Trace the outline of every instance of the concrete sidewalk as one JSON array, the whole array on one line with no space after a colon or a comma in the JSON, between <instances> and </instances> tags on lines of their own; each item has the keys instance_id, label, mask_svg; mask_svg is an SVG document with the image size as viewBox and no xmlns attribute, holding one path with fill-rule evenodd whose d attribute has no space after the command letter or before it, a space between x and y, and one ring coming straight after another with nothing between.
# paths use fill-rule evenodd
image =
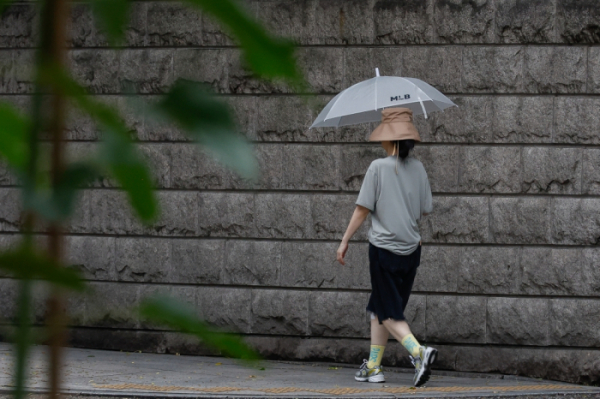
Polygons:
<instances>
[{"instance_id":1,"label":"concrete sidewalk","mask_svg":"<svg viewBox=\"0 0 600 399\"><path fill-rule=\"evenodd\" d=\"M231 359L219 358L119 352L81 349L66 349L64 392L73 396L154 397L266 397L271 398L362 397L520 397L600 398L600 388L501 375L436 372L426 386L418 389L412 388L412 370L393 368L386 369L386 382L380 384L358 383L352 378L357 366L299 362L264 361L258 366L246 367ZM36 346L32 352L30 376L28 386L31 393L42 393L46 391L47 379L44 363L46 347ZM13 349L9 344L0 343L0 398L10 393L12 383Z\"/></svg>"}]
</instances>

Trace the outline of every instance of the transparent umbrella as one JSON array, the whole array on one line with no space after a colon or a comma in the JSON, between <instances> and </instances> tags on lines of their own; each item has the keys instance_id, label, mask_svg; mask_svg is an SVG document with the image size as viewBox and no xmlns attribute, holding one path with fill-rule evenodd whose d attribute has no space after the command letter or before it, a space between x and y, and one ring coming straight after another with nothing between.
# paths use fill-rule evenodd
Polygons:
<instances>
[{"instance_id":1,"label":"transparent umbrella","mask_svg":"<svg viewBox=\"0 0 600 399\"><path fill-rule=\"evenodd\" d=\"M378 68L376 68L376 77L358 83L346 89L333 98L321 112L310 128L321 127L336 127L361 123L381 122L381 112L384 108L395 107L403 107L411 109L414 115L423 114L427 120L427 113L443 110L448 107L457 106L451 100L429 84L419 79L389 76L380 76Z\"/></svg>"}]
</instances>

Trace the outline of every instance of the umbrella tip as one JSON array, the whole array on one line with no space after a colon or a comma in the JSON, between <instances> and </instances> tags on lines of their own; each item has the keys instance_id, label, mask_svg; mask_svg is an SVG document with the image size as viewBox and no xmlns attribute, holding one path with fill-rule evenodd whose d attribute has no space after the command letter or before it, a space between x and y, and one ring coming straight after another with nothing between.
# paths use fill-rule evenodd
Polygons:
<instances>
[{"instance_id":1,"label":"umbrella tip","mask_svg":"<svg viewBox=\"0 0 600 399\"><path fill-rule=\"evenodd\" d=\"M376 77L379 77L380 76L379 69L380 68L375 68Z\"/></svg>"}]
</instances>

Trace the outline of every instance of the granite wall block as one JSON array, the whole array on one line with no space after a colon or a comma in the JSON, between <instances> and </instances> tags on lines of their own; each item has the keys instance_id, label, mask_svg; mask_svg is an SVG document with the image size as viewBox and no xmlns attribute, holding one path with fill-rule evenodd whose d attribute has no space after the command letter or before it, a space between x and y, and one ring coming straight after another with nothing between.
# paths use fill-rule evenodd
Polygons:
<instances>
[{"instance_id":1,"label":"granite wall block","mask_svg":"<svg viewBox=\"0 0 600 399\"><path fill-rule=\"evenodd\" d=\"M217 287L203 286L196 289L197 299L197 307L200 317L208 323L229 331L243 333L247 333L254 332L254 318L257 316L254 314L253 301L255 296L252 290L244 288Z\"/></svg>"},{"instance_id":2,"label":"granite wall block","mask_svg":"<svg viewBox=\"0 0 600 399\"><path fill-rule=\"evenodd\" d=\"M26 49L13 49L15 50L2 49L0 52L0 93L7 94L30 94L34 92L33 74L34 58L35 55L34 51Z\"/></svg>"},{"instance_id":3,"label":"granite wall block","mask_svg":"<svg viewBox=\"0 0 600 399\"><path fill-rule=\"evenodd\" d=\"M89 4L81 3L72 4L70 27L69 31L70 41L70 45L74 47L105 47L110 46L108 42L102 28L95 17ZM124 39L122 45L130 47L137 47L146 45L147 11L147 2L131 3L128 22L124 30Z\"/></svg>"},{"instance_id":4,"label":"granite wall block","mask_svg":"<svg viewBox=\"0 0 600 399\"><path fill-rule=\"evenodd\" d=\"M486 343L517 345L545 346L551 343L549 333L552 323L550 316L550 300L546 299L528 298L514 298L503 297L499 298L489 298L487 301L487 310Z\"/></svg>"},{"instance_id":5,"label":"granite wall block","mask_svg":"<svg viewBox=\"0 0 600 399\"><path fill-rule=\"evenodd\" d=\"M370 289L368 253L368 248L366 244L351 243L345 259L346 265L342 265L336 262L336 253L339 243L335 242L326 243L300 242L283 242L282 247L281 278L281 286L326 289L336 288L341 289Z\"/></svg>"},{"instance_id":6,"label":"granite wall block","mask_svg":"<svg viewBox=\"0 0 600 399\"><path fill-rule=\"evenodd\" d=\"M574 148L524 147L522 150L523 168L522 193L553 193L577 195L581 193L582 181L581 183L582 169L582 150Z\"/></svg>"},{"instance_id":7,"label":"granite wall block","mask_svg":"<svg viewBox=\"0 0 600 399\"><path fill-rule=\"evenodd\" d=\"M84 278L92 280L116 281L118 277L115 265L117 254L116 241L115 237L88 236L70 236L66 238L66 263L75 268L81 273Z\"/></svg>"},{"instance_id":8,"label":"granite wall block","mask_svg":"<svg viewBox=\"0 0 600 399\"><path fill-rule=\"evenodd\" d=\"M201 192L196 200L199 211L198 220L199 230L203 236L212 237L253 237L256 233L255 222L261 217L255 211L255 194L237 193Z\"/></svg>"},{"instance_id":9,"label":"granite wall block","mask_svg":"<svg viewBox=\"0 0 600 399\"><path fill-rule=\"evenodd\" d=\"M467 92L476 93L518 93L523 92L524 87L523 85L524 79L523 72L525 49L519 46L497 47L473 47L469 46L464 48L463 53L461 70L462 74L463 90Z\"/></svg>"},{"instance_id":10,"label":"granite wall block","mask_svg":"<svg viewBox=\"0 0 600 399\"><path fill-rule=\"evenodd\" d=\"M391 0L379 0L375 2L373 9L374 29L374 38L376 43L384 45L401 44L420 44L431 43L434 39L434 29L432 8L429 2L414 0L399 2Z\"/></svg>"},{"instance_id":11,"label":"granite wall block","mask_svg":"<svg viewBox=\"0 0 600 399\"><path fill-rule=\"evenodd\" d=\"M600 16L600 4L591 0L580 1L572 0L557 0L557 10L556 14L557 22L558 39L571 44L600 43L600 30L598 26L597 21Z\"/></svg>"},{"instance_id":12,"label":"granite wall block","mask_svg":"<svg viewBox=\"0 0 600 399\"><path fill-rule=\"evenodd\" d=\"M221 164L209 153L195 146L184 144L176 144L171 146L170 150L172 177L172 188L181 189L227 189L233 187L234 174Z\"/></svg>"},{"instance_id":13,"label":"granite wall block","mask_svg":"<svg viewBox=\"0 0 600 399\"><path fill-rule=\"evenodd\" d=\"M582 161L583 167L582 175L583 179L582 186L582 194L595 195L600 194L600 150L591 148L583 149L583 157Z\"/></svg>"},{"instance_id":14,"label":"granite wall block","mask_svg":"<svg viewBox=\"0 0 600 399\"><path fill-rule=\"evenodd\" d=\"M524 90L529 93L585 93L588 73L587 69L588 65L587 60L587 49L580 47L528 47L525 51L524 62L523 66L524 72Z\"/></svg>"},{"instance_id":15,"label":"granite wall block","mask_svg":"<svg viewBox=\"0 0 600 399\"><path fill-rule=\"evenodd\" d=\"M400 47L349 47L345 50L344 57L344 82L346 87L374 77L376 76L375 68L379 69L381 76L412 76L402 71L404 68L403 60L405 59L404 55L408 48Z\"/></svg>"},{"instance_id":16,"label":"granite wall block","mask_svg":"<svg viewBox=\"0 0 600 399\"><path fill-rule=\"evenodd\" d=\"M91 93L96 94L115 94L119 93L121 88L119 79L120 75L120 66L123 58L128 59L134 54L125 57L113 50L83 49L78 49L69 52L69 62L74 78Z\"/></svg>"},{"instance_id":17,"label":"granite wall block","mask_svg":"<svg viewBox=\"0 0 600 399\"><path fill-rule=\"evenodd\" d=\"M552 341L555 345L589 347L597 347L600 343L600 330L599 326L600 314L600 309L597 299L552 299L550 302L550 317L552 321L550 328Z\"/></svg>"},{"instance_id":18,"label":"granite wall block","mask_svg":"<svg viewBox=\"0 0 600 399\"><path fill-rule=\"evenodd\" d=\"M550 216L552 213L552 201L548 199L528 197L522 197L520 198L495 198L490 200L490 222L491 238L495 243L502 244L546 244L551 242L550 231Z\"/></svg>"},{"instance_id":19,"label":"granite wall block","mask_svg":"<svg viewBox=\"0 0 600 399\"><path fill-rule=\"evenodd\" d=\"M189 7L180 3L168 2L152 2L147 5L147 29L146 34L148 46L163 46L167 47L184 46L196 46L204 44L204 31L202 21L202 15L200 11Z\"/></svg>"},{"instance_id":20,"label":"granite wall block","mask_svg":"<svg viewBox=\"0 0 600 399\"><path fill-rule=\"evenodd\" d=\"M339 175L341 154L343 150L340 146L295 145L286 145L281 150L283 159L280 164L282 177L282 188L289 190L306 190L325 191L334 190L336 191L340 189L340 179ZM264 166L269 169L279 166L274 163L269 163ZM271 148L277 148L280 146L271 146Z\"/></svg>"},{"instance_id":21,"label":"granite wall block","mask_svg":"<svg viewBox=\"0 0 600 399\"><path fill-rule=\"evenodd\" d=\"M290 262L285 257L283 247L283 243L275 241L253 241L231 240L226 242L225 249L224 261L222 266L223 270L223 281L225 284L242 285L279 286L283 278L284 270L292 267ZM209 260L217 257L208 257ZM206 262L207 257L203 257Z\"/></svg>"},{"instance_id":22,"label":"granite wall block","mask_svg":"<svg viewBox=\"0 0 600 399\"><path fill-rule=\"evenodd\" d=\"M459 169L461 161L459 147L455 146L421 146L417 145L413 153L415 157L421 161L427 173L432 192L439 193L452 193L458 191L458 183Z\"/></svg>"},{"instance_id":23,"label":"granite wall block","mask_svg":"<svg viewBox=\"0 0 600 399\"><path fill-rule=\"evenodd\" d=\"M225 241L221 240L172 239L174 240L165 240L169 248L163 249L167 255L161 254L158 259L164 258L164 262L170 262L170 264L164 266L166 275L160 280L171 283L186 284L218 284L223 283L222 275L225 269L226 245ZM149 243L157 241L156 238Z\"/></svg>"},{"instance_id":24,"label":"granite wall block","mask_svg":"<svg viewBox=\"0 0 600 399\"><path fill-rule=\"evenodd\" d=\"M118 281L128 281L160 283L166 280L171 268L171 254L169 242L166 240L153 240L133 238L120 238L116 240L116 253L114 265Z\"/></svg>"},{"instance_id":25,"label":"granite wall block","mask_svg":"<svg viewBox=\"0 0 600 399\"><path fill-rule=\"evenodd\" d=\"M516 292L518 289L518 281L520 265L520 251L516 248L480 247L466 247L461 254L460 263L457 265L458 273L457 291L463 293L470 293L487 295L496 294L507 294Z\"/></svg>"},{"instance_id":26,"label":"granite wall block","mask_svg":"<svg viewBox=\"0 0 600 399\"><path fill-rule=\"evenodd\" d=\"M365 144L360 146L352 145L346 145L342 146L341 151L340 167L339 171L340 175L340 184L342 189L348 191L359 191L361 187L364 176L368 168L373 161L384 156L385 152L379 145L373 144Z\"/></svg>"},{"instance_id":27,"label":"granite wall block","mask_svg":"<svg viewBox=\"0 0 600 399\"><path fill-rule=\"evenodd\" d=\"M309 195L297 194L263 194L258 196L255 201L255 209L254 213L257 235L266 238L287 238L302 239L314 237L311 216L311 198Z\"/></svg>"},{"instance_id":28,"label":"granite wall block","mask_svg":"<svg viewBox=\"0 0 600 399\"><path fill-rule=\"evenodd\" d=\"M0 47L5 48L10 48L33 47L39 38L39 34L37 31L37 26L39 23L39 18L34 4L11 4L3 11L0 20Z\"/></svg>"},{"instance_id":29,"label":"granite wall block","mask_svg":"<svg viewBox=\"0 0 600 399\"><path fill-rule=\"evenodd\" d=\"M430 215L424 217L420 223L421 229L421 234L424 242L447 243L475 243L488 242L491 238L489 234L489 211L488 198L482 197L434 197L433 207L435 211Z\"/></svg>"},{"instance_id":30,"label":"granite wall block","mask_svg":"<svg viewBox=\"0 0 600 399\"><path fill-rule=\"evenodd\" d=\"M493 101L489 96L481 97L451 96L450 99L459 107L447 109L445 112L434 113L430 115L428 120L424 120L419 117L415 119L415 125L419 131L421 138L423 142L440 142L444 143L448 142L467 143L488 143L492 141Z\"/></svg>"},{"instance_id":31,"label":"granite wall block","mask_svg":"<svg viewBox=\"0 0 600 399\"><path fill-rule=\"evenodd\" d=\"M600 217L597 211L600 201L596 198L573 199L569 198L555 198L551 222L551 228L552 242L561 245L598 245L600 242Z\"/></svg>"},{"instance_id":32,"label":"granite wall block","mask_svg":"<svg viewBox=\"0 0 600 399\"><path fill-rule=\"evenodd\" d=\"M138 313L134 310L139 304L139 294L140 286L136 284L129 284L125 286L111 282L94 282L87 284L90 289L89 293L85 298L85 321L79 326L90 327L97 327L134 329L139 327L140 320Z\"/></svg>"},{"instance_id":33,"label":"granite wall block","mask_svg":"<svg viewBox=\"0 0 600 399\"><path fill-rule=\"evenodd\" d=\"M458 191L463 192L488 193L517 193L521 191L522 172L521 155L521 149L518 147L500 147L470 146L461 148L460 161L458 172Z\"/></svg>"},{"instance_id":34,"label":"granite wall block","mask_svg":"<svg viewBox=\"0 0 600 399\"><path fill-rule=\"evenodd\" d=\"M433 15L433 20L435 24L436 39L442 43L489 43L495 41L495 11L494 2L486 0L474 2L459 2L448 0L434 0Z\"/></svg>"},{"instance_id":35,"label":"granite wall block","mask_svg":"<svg viewBox=\"0 0 600 399\"><path fill-rule=\"evenodd\" d=\"M420 265L414 283L413 290L417 291L432 292L458 292L458 272L459 268L463 262L461 258L463 252L462 248L449 246L425 245L422 248Z\"/></svg>"},{"instance_id":36,"label":"granite wall block","mask_svg":"<svg viewBox=\"0 0 600 399\"><path fill-rule=\"evenodd\" d=\"M493 137L493 141L501 143L550 143L552 140L554 109L554 99L550 97L538 97L534 96L528 97L501 96L494 98L493 125L492 124Z\"/></svg>"},{"instance_id":37,"label":"granite wall block","mask_svg":"<svg viewBox=\"0 0 600 399\"><path fill-rule=\"evenodd\" d=\"M598 257L598 250L594 248L524 248L522 253L520 291L525 295L579 296L596 296L600 288L598 281L600 277L597 269L594 265Z\"/></svg>"},{"instance_id":38,"label":"granite wall block","mask_svg":"<svg viewBox=\"0 0 600 399\"><path fill-rule=\"evenodd\" d=\"M458 46L437 47L429 46L406 46L404 50L402 58L402 76L406 76L420 79L432 85L444 93L461 93L463 89L461 79L462 62L464 55L462 47Z\"/></svg>"},{"instance_id":39,"label":"granite wall block","mask_svg":"<svg viewBox=\"0 0 600 399\"><path fill-rule=\"evenodd\" d=\"M14 232L18 231L22 225L22 222L20 193L18 189L10 188L0 189L0 230L4 232Z\"/></svg>"},{"instance_id":40,"label":"granite wall block","mask_svg":"<svg viewBox=\"0 0 600 399\"><path fill-rule=\"evenodd\" d=\"M364 293L346 292L325 292L311 292L309 298L309 332L311 336L359 337L365 338L370 336L370 322L365 308L368 302L368 294Z\"/></svg>"},{"instance_id":41,"label":"granite wall block","mask_svg":"<svg viewBox=\"0 0 600 399\"><path fill-rule=\"evenodd\" d=\"M251 313L253 317L252 332L256 334L299 335L305 335L309 333L308 319L309 311L309 299L310 293L307 291L253 290L251 304Z\"/></svg>"},{"instance_id":42,"label":"granite wall block","mask_svg":"<svg viewBox=\"0 0 600 399\"><path fill-rule=\"evenodd\" d=\"M12 323L15 319L17 314L18 280L3 278L0 281L0 303L2 303L2 311L0 314L0 324L7 324Z\"/></svg>"},{"instance_id":43,"label":"granite wall block","mask_svg":"<svg viewBox=\"0 0 600 399\"><path fill-rule=\"evenodd\" d=\"M499 41L503 43L551 43L555 42L555 5L553 1L539 0L499 0L495 2L496 9L495 22Z\"/></svg>"},{"instance_id":44,"label":"granite wall block","mask_svg":"<svg viewBox=\"0 0 600 399\"><path fill-rule=\"evenodd\" d=\"M256 2L258 19L266 25L272 33L290 38L300 45L331 45L373 43L373 18L372 1L339 1L311 0L291 2L287 1L276 0Z\"/></svg>"},{"instance_id":45,"label":"granite wall block","mask_svg":"<svg viewBox=\"0 0 600 399\"><path fill-rule=\"evenodd\" d=\"M555 108L555 123L553 139L553 143L578 144L586 144L595 145L600 143L600 135L597 128L600 124L600 100L592 97L565 97L561 96L556 98L554 106Z\"/></svg>"},{"instance_id":46,"label":"granite wall block","mask_svg":"<svg viewBox=\"0 0 600 399\"><path fill-rule=\"evenodd\" d=\"M486 304L487 298L484 297L428 295L426 309L426 335L429 342L436 342L445 343L449 342L462 343L484 343L486 339Z\"/></svg>"},{"instance_id":47,"label":"granite wall block","mask_svg":"<svg viewBox=\"0 0 600 399\"><path fill-rule=\"evenodd\" d=\"M137 93L148 94L166 93L175 80L174 69L174 51L170 49L155 49L153 50L141 49L139 50L127 50L120 55L119 70L119 78L120 90L124 92L129 92L133 91Z\"/></svg>"},{"instance_id":48,"label":"granite wall block","mask_svg":"<svg viewBox=\"0 0 600 399\"><path fill-rule=\"evenodd\" d=\"M356 194L346 195L337 195L315 194L310 196L311 206L312 237L319 239L336 240L341 240L347 227L351 217L356 207L355 203L356 199ZM354 240L366 240L369 224L365 222L357 231L353 237Z\"/></svg>"}]
</instances>

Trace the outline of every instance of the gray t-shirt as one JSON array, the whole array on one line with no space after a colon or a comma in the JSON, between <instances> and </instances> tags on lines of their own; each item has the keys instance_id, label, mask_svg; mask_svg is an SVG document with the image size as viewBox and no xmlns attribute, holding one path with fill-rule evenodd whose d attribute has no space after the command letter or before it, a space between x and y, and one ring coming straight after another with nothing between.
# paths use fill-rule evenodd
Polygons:
<instances>
[{"instance_id":1,"label":"gray t-shirt","mask_svg":"<svg viewBox=\"0 0 600 399\"><path fill-rule=\"evenodd\" d=\"M372 226L369 232L369 240L374 246L386 249L396 254L403 255L411 254L418 246L421 239L417 222L424 213L430 213L432 209L432 195L426 172L421 162L412 157L397 161L395 155L373 161L367 170L356 204L371 210Z\"/></svg>"}]
</instances>

